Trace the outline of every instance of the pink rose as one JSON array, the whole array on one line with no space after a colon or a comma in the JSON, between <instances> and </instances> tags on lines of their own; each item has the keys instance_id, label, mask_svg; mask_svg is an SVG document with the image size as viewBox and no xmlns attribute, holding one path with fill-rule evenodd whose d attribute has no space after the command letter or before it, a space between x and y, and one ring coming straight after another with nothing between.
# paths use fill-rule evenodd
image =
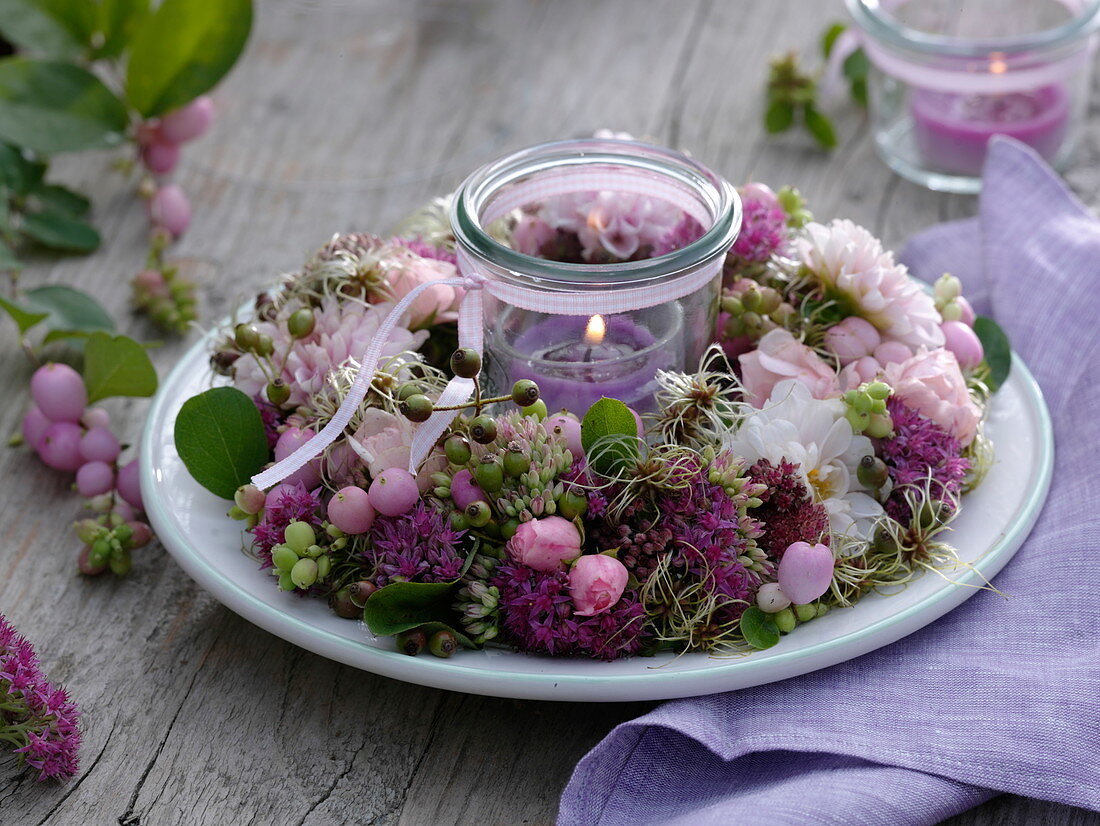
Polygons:
<instances>
[{"instance_id":1,"label":"pink rose","mask_svg":"<svg viewBox=\"0 0 1100 826\"><path fill-rule=\"evenodd\" d=\"M945 339L945 348L953 353L963 369L972 369L978 366L984 357L984 349L977 335L970 326L960 321L946 321L941 326Z\"/></svg>"},{"instance_id":2,"label":"pink rose","mask_svg":"<svg viewBox=\"0 0 1100 826\"><path fill-rule=\"evenodd\" d=\"M563 564L572 560L581 554L581 537L577 528L571 521L559 516L550 516L521 523L512 539L507 543L507 550L512 559L533 569L546 572L559 570Z\"/></svg>"},{"instance_id":3,"label":"pink rose","mask_svg":"<svg viewBox=\"0 0 1100 826\"><path fill-rule=\"evenodd\" d=\"M892 363L900 363L912 357L913 352L910 348L898 341L888 341L883 343L874 349L873 356L880 364L884 365Z\"/></svg>"},{"instance_id":4,"label":"pink rose","mask_svg":"<svg viewBox=\"0 0 1100 826\"><path fill-rule=\"evenodd\" d=\"M942 348L930 351L921 348L914 356L904 362L887 365L884 372L884 381L891 385L897 398L906 405L950 432L964 447L973 440L981 419L981 411L971 397L956 358L950 351Z\"/></svg>"},{"instance_id":5,"label":"pink rose","mask_svg":"<svg viewBox=\"0 0 1100 826\"><path fill-rule=\"evenodd\" d=\"M399 300L420 285L457 277L457 268L449 262L422 257L406 249L387 260L390 265L386 275L395 300ZM409 310L409 329L416 330L435 323L457 320L457 308L462 296L461 288L449 285L440 284L424 290L413 302Z\"/></svg>"},{"instance_id":6,"label":"pink rose","mask_svg":"<svg viewBox=\"0 0 1100 826\"><path fill-rule=\"evenodd\" d=\"M811 349L795 339L787 329L776 329L763 336L758 343L757 349L739 357L746 400L754 406L760 407L768 400L775 385L782 380L794 378L807 386L814 398L821 399L839 396L838 376L830 366L814 353Z\"/></svg>"},{"instance_id":7,"label":"pink rose","mask_svg":"<svg viewBox=\"0 0 1100 826\"><path fill-rule=\"evenodd\" d=\"M367 467L371 478L376 478L384 471L390 468L408 469L414 425L403 417L399 417L377 408L366 408L361 422L354 435L347 442ZM424 493L432 487L431 474L446 469L446 456L436 451L430 453L419 469L417 476L417 486Z\"/></svg>"},{"instance_id":8,"label":"pink rose","mask_svg":"<svg viewBox=\"0 0 1100 826\"><path fill-rule=\"evenodd\" d=\"M857 316L849 316L825 332L825 345L837 355L842 365L846 365L856 360L870 355L880 344L882 339L877 329L869 322Z\"/></svg>"},{"instance_id":9,"label":"pink rose","mask_svg":"<svg viewBox=\"0 0 1100 826\"><path fill-rule=\"evenodd\" d=\"M583 555L575 561L568 574L569 587L574 607L574 613L578 616L592 616L609 610L620 600L628 580L628 573L623 563L612 557L603 554Z\"/></svg>"},{"instance_id":10,"label":"pink rose","mask_svg":"<svg viewBox=\"0 0 1100 826\"><path fill-rule=\"evenodd\" d=\"M872 356L865 356L850 363L840 371L840 387L844 391L857 388L864 383L874 381L882 370L882 366L877 359Z\"/></svg>"}]
</instances>

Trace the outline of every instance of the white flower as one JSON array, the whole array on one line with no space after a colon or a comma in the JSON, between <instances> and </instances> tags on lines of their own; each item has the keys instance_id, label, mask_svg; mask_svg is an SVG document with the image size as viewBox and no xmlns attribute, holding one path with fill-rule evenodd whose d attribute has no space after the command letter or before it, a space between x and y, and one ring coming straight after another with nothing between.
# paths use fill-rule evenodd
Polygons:
<instances>
[{"instance_id":1,"label":"white flower","mask_svg":"<svg viewBox=\"0 0 1100 826\"><path fill-rule=\"evenodd\" d=\"M854 434L844 415L846 406L839 399L817 400L812 397L808 388L797 380L789 379L777 383L767 404L747 417L738 429L725 435L722 446L751 464L763 458L776 465L782 460L798 464L804 483L816 500L826 507L832 533L870 540L873 524L884 512L880 504L864 490L857 480L856 471L861 458L874 452L868 437Z\"/></svg>"},{"instance_id":2,"label":"white flower","mask_svg":"<svg viewBox=\"0 0 1100 826\"><path fill-rule=\"evenodd\" d=\"M806 235L797 241L797 251L802 262L820 281L828 297L838 300L842 308L871 322L887 340L896 340L915 350L922 346L932 350L944 345L944 336L940 328L942 319L935 307L934 299L909 277L907 269L894 261L893 257L870 232L848 220L834 220L830 225L811 223L806 226Z\"/></svg>"}]
</instances>

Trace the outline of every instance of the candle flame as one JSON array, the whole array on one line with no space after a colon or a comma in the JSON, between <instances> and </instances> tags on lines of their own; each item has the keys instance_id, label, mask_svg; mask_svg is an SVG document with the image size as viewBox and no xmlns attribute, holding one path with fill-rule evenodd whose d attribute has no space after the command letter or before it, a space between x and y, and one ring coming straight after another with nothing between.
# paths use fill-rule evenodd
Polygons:
<instances>
[{"instance_id":1,"label":"candle flame","mask_svg":"<svg viewBox=\"0 0 1100 826\"><path fill-rule=\"evenodd\" d=\"M587 324L584 336L585 343L592 345L600 344L603 340L606 333L606 325L603 316L598 313L592 316Z\"/></svg>"},{"instance_id":2,"label":"candle flame","mask_svg":"<svg viewBox=\"0 0 1100 826\"><path fill-rule=\"evenodd\" d=\"M991 60L989 66L989 71L993 74L1004 74L1007 70L1007 64L1003 57L1003 53L996 52L991 54Z\"/></svg>"}]
</instances>

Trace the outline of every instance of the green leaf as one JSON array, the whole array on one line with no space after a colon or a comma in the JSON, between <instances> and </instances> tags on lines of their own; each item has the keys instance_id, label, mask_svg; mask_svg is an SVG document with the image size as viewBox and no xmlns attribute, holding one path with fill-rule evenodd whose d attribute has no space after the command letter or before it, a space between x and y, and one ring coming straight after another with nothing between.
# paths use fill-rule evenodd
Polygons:
<instances>
[{"instance_id":1,"label":"green leaf","mask_svg":"<svg viewBox=\"0 0 1100 826\"><path fill-rule=\"evenodd\" d=\"M865 109L868 105L868 90L866 78L855 78L850 81L849 88L852 99L859 105Z\"/></svg>"},{"instance_id":2,"label":"green leaf","mask_svg":"<svg viewBox=\"0 0 1100 826\"><path fill-rule=\"evenodd\" d=\"M788 101L775 100L770 103L765 113L765 127L767 132L774 134L783 132L790 128L794 119L794 106Z\"/></svg>"},{"instance_id":3,"label":"green leaf","mask_svg":"<svg viewBox=\"0 0 1100 826\"><path fill-rule=\"evenodd\" d=\"M757 606L751 604L742 614L740 620L740 630L747 643L754 648L763 650L771 647L778 643L780 638L780 632L774 621Z\"/></svg>"},{"instance_id":4,"label":"green leaf","mask_svg":"<svg viewBox=\"0 0 1100 826\"><path fill-rule=\"evenodd\" d=\"M19 261L14 252L8 244L0 239L0 273L22 270L23 263Z\"/></svg>"},{"instance_id":5,"label":"green leaf","mask_svg":"<svg viewBox=\"0 0 1100 826\"><path fill-rule=\"evenodd\" d=\"M75 65L15 57L0 60L0 138L43 154L50 154L111 146L121 141L130 120L124 104L93 74Z\"/></svg>"},{"instance_id":6,"label":"green leaf","mask_svg":"<svg viewBox=\"0 0 1100 826\"><path fill-rule=\"evenodd\" d=\"M827 61L830 56L837 39L847 28L846 24L835 22L827 28L822 37L821 45L823 56Z\"/></svg>"},{"instance_id":7,"label":"green leaf","mask_svg":"<svg viewBox=\"0 0 1100 826\"><path fill-rule=\"evenodd\" d=\"M114 332L115 325L111 316L91 295L64 285L47 285L27 291L24 295L25 302L32 310L48 314L47 325L51 332L46 337L47 342L77 334L90 334L96 332Z\"/></svg>"},{"instance_id":8,"label":"green leaf","mask_svg":"<svg viewBox=\"0 0 1100 826\"><path fill-rule=\"evenodd\" d=\"M69 252L86 253L93 251L99 246L101 240L98 232L89 224L62 212L24 213L21 229L22 233L42 245L52 249Z\"/></svg>"},{"instance_id":9,"label":"green leaf","mask_svg":"<svg viewBox=\"0 0 1100 826\"><path fill-rule=\"evenodd\" d=\"M189 399L183 405L175 421L174 432L175 446L184 464L194 479L205 488L223 499L232 499L236 489L247 482L271 457L259 410L247 395L234 387L217 387Z\"/></svg>"},{"instance_id":10,"label":"green leaf","mask_svg":"<svg viewBox=\"0 0 1100 826\"><path fill-rule=\"evenodd\" d=\"M61 213L76 219L90 211L91 203L87 197L63 186L52 184L43 184L33 188L30 193L34 197L47 209L43 211Z\"/></svg>"},{"instance_id":11,"label":"green leaf","mask_svg":"<svg viewBox=\"0 0 1100 826\"><path fill-rule=\"evenodd\" d=\"M102 332L97 332L90 335L85 343L83 375L90 403L110 397L149 397L155 393L157 386L156 372L144 348L137 342L125 336L112 336Z\"/></svg>"},{"instance_id":12,"label":"green leaf","mask_svg":"<svg viewBox=\"0 0 1100 826\"><path fill-rule=\"evenodd\" d=\"M27 159L20 148L0 141L0 182L9 188L16 195L24 195L41 182L47 169L47 163L40 161Z\"/></svg>"},{"instance_id":13,"label":"green leaf","mask_svg":"<svg viewBox=\"0 0 1100 826\"><path fill-rule=\"evenodd\" d=\"M807 105L804 110L805 125L810 133L823 148L832 149L837 145L837 140L833 126L829 118L812 106Z\"/></svg>"},{"instance_id":14,"label":"green leaf","mask_svg":"<svg viewBox=\"0 0 1100 826\"><path fill-rule=\"evenodd\" d=\"M90 0L0 0L0 31L9 41L25 50L42 56L54 58L71 58L81 54L89 40L94 24L96 11Z\"/></svg>"},{"instance_id":15,"label":"green leaf","mask_svg":"<svg viewBox=\"0 0 1100 826\"><path fill-rule=\"evenodd\" d=\"M377 590L369 596L364 606L364 620L371 632L377 636L389 636L419 627L427 623L440 622L444 623L453 618L453 593L459 584L459 580L440 583L394 582Z\"/></svg>"},{"instance_id":16,"label":"green leaf","mask_svg":"<svg viewBox=\"0 0 1100 826\"><path fill-rule=\"evenodd\" d=\"M984 353L984 359L990 370L990 375L987 383L991 392L995 392L1009 376L1011 369L1012 357L1009 339L1000 326L991 318L980 316L974 320L973 328L983 347Z\"/></svg>"},{"instance_id":17,"label":"green leaf","mask_svg":"<svg viewBox=\"0 0 1100 826\"><path fill-rule=\"evenodd\" d=\"M96 57L115 57L125 49L139 25L149 15L149 0L100 0L98 28L103 38L102 44L96 50Z\"/></svg>"},{"instance_id":18,"label":"green leaf","mask_svg":"<svg viewBox=\"0 0 1100 826\"><path fill-rule=\"evenodd\" d=\"M132 41L126 81L127 95L132 105L145 117L157 116L178 108L214 87L236 62L248 37L252 20L252 0L165 0L136 31Z\"/></svg>"},{"instance_id":19,"label":"green leaf","mask_svg":"<svg viewBox=\"0 0 1100 826\"><path fill-rule=\"evenodd\" d=\"M12 301L0 296L0 306L17 324L21 336L48 317L48 313L37 312L21 306Z\"/></svg>"},{"instance_id":20,"label":"green leaf","mask_svg":"<svg viewBox=\"0 0 1100 826\"><path fill-rule=\"evenodd\" d=\"M865 52L860 48L852 52L844 61L842 65L842 71L844 76L850 80L866 78L869 72L870 64Z\"/></svg>"},{"instance_id":21,"label":"green leaf","mask_svg":"<svg viewBox=\"0 0 1100 826\"><path fill-rule=\"evenodd\" d=\"M581 439L586 456L598 472L610 475L621 465L638 455L638 428L634 415L623 402L605 397L593 404L586 413L582 422Z\"/></svg>"}]
</instances>

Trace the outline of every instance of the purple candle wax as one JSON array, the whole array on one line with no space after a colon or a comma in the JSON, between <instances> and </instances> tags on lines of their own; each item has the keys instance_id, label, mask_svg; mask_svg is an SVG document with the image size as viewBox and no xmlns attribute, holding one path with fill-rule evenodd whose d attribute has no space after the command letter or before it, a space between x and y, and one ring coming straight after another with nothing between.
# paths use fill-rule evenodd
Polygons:
<instances>
[{"instance_id":1,"label":"purple candle wax","mask_svg":"<svg viewBox=\"0 0 1100 826\"><path fill-rule=\"evenodd\" d=\"M1050 85L1029 91L1000 94L961 94L914 88L910 100L916 145L925 163L931 167L950 173L979 176L984 162L988 140L995 134L1011 136L1031 146L1047 159L1053 158L1061 148L1066 136L1069 119L1069 95L1062 85Z\"/></svg>"},{"instance_id":2,"label":"purple candle wax","mask_svg":"<svg viewBox=\"0 0 1100 826\"><path fill-rule=\"evenodd\" d=\"M647 412L654 407L653 396L656 389L655 372L673 367L673 354L662 347L655 348L656 339L652 331L627 315L591 316L556 316L542 320L518 336L511 345L516 353L511 366L511 380L530 379L538 384L541 396L550 411L565 409L582 416L592 404L604 396L619 399L639 412Z\"/></svg>"}]
</instances>

